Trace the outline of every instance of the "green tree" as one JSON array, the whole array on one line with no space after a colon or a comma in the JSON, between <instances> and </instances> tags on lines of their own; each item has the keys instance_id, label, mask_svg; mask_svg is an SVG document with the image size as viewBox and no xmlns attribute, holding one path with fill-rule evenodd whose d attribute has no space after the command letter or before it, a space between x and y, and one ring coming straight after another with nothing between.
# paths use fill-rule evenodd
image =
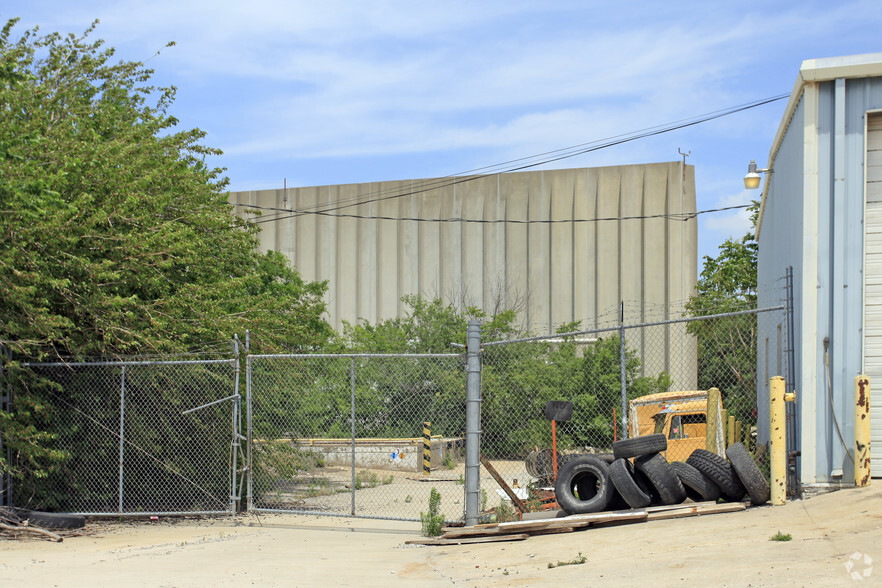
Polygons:
<instances>
[{"instance_id":1,"label":"green tree","mask_svg":"<svg viewBox=\"0 0 882 588\"><path fill-rule=\"evenodd\" d=\"M176 89L151 86L152 71L139 62L114 61L114 50L91 38L95 24L80 36L26 30L14 39L15 18L0 30L0 337L0 342L19 359L69 358L179 352L214 348L250 327L255 334L255 348L266 352L322 344L332 332L322 317L325 284L305 282L280 253L257 254L256 226L234 216L227 200L224 172L206 163L220 151L204 146L202 130L177 130L178 121L169 113ZM35 386L16 391L12 413L0 413L0 433L15 455L19 475L41 475L65 456L53 448L49 425L55 406L50 396Z\"/></svg>"},{"instance_id":2,"label":"green tree","mask_svg":"<svg viewBox=\"0 0 882 588\"><path fill-rule=\"evenodd\" d=\"M698 349L698 386L703 389L716 387L721 390L726 408L740 419L748 422L753 420L752 411L756 402L756 365L757 323L755 314L690 322L687 331L697 337ZM728 239L720 245L717 257L705 256L695 295L691 297L686 306L688 316L698 317L735 312L757 308L757 244L752 231L739 239ZM751 209L752 224L755 228L759 205L755 201Z\"/></svg>"}]
</instances>

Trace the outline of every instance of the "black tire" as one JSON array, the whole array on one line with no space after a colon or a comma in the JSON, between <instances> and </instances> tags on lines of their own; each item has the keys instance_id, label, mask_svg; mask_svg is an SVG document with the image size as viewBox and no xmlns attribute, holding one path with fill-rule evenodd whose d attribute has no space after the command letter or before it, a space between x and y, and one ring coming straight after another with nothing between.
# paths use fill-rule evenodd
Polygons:
<instances>
[{"instance_id":1,"label":"black tire","mask_svg":"<svg viewBox=\"0 0 882 588\"><path fill-rule=\"evenodd\" d=\"M617 492L629 506L631 508L644 508L650 505L651 501L651 497L648 489L642 486L642 479L638 479L631 463L626 459L618 459L611 464L609 468L609 476L611 481Z\"/></svg>"},{"instance_id":2,"label":"black tire","mask_svg":"<svg viewBox=\"0 0 882 588\"><path fill-rule=\"evenodd\" d=\"M664 435L660 434L651 435L631 438L613 443L613 452L615 459L638 457L645 455L649 455L665 451L667 448L667 441Z\"/></svg>"},{"instance_id":3,"label":"black tire","mask_svg":"<svg viewBox=\"0 0 882 588\"><path fill-rule=\"evenodd\" d=\"M726 454L737 476L749 494L752 504L759 505L766 503L770 498L770 485L744 445L739 442L727 447Z\"/></svg>"},{"instance_id":4,"label":"black tire","mask_svg":"<svg viewBox=\"0 0 882 588\"><path fill-rule=\"evenodd\" d=\"M698 470L712 481L719 487L722 497L729 501L740 501L746 493L745 489L732 466L727 460L712 452L700 449L695 449L686 462Z\"/></svg>"},{"instance_id":5,"label":"black tire","mask_svg":"<svg viewBox=\"0 0 882 588\"><path fill-rule=\"evenodd\" d=\"M632 508L622 496L615 488L614 483L611 482L613 489L613 495L607 507L607 511L611 511L629 510Z\"/></svg>"},{"instance_id":6,"label":"black tire","mask_svg":"<svg viewBox=\"0 0 882 588\"><path fill-rule=\"evenodd\" d=\"M85 523L85 519L83 516L63 513L51 513L35 511L31 511L27 519L29 526L33 526L48 529L75 529L84 527Z\"/></svg>"},{"instance_id":7,"label":"black tire","mask_svg":"<svg viewBox=\"0 0 882 588\"><path fill-rule=\"evenodd\" d=\"M678 504L686 500L686 492L680 480L665 458L658 453L651 455L645 455L635 459L635 467L647 477L660 496L661 504L666 505Z\"/></svg>"},{"instance_id":8,"label":"black tire","mask_svg":"<svg viewBox=\"0 0 882 588\"><path fill-rule=\"evenodd\" d=\"M707 501L716 501L720 496L720 488L711 480L694 467L684 462L675 461L670 464L676 473L684 487L688 498L696 502Z\"/></svg>"},{"instance_id":9,"label":"black tire","mask_svg":"<svg viewBox=\"0 0 882 588\"><path fill-rule=\"evenodd\" d=\"M559 506L569 514L581 514L597 512L605 510L612 498L613 487L609 479L608 464L594 455L581 455L572 459L559 471L555 487L556 499Z\"/></svg>"},{"instance_id":10,"label":"black tire","mask_svg":"<svg viewBox=\"0 0 882 588\"><path fill-rule=\"evenodd\" d=\"M613 453L600 453L595 455L604 461L608 464L610 464L614 462L616 458L615 457Z\"/></svg>"}]
</instances>

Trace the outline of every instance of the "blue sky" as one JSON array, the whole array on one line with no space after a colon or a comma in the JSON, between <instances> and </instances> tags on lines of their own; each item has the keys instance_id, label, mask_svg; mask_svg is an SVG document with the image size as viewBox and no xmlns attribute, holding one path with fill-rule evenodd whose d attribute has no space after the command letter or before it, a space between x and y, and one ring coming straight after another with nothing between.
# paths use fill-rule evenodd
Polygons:
<instances>
[{"instance_id":1,"label":"blue sky","mask_svg":"<svg viewBox=\"0 0 882 588\"><path fill-rule=\"evenodd\" d=\"M806 59L882 51L882 14L877 1L804 2L664 2L518 1L447 2L254 0L250 1L8 0L0 8L0 18L22 17L19 29L39 25L42 30L80 33L96 18L101 21L95 36L106 40L124 59L145 61L170 41L178 43L150 60L158 83L179 88L173 113L185 128L198 127L207 132L206 144L224 151L215 163L226 168L232 190L303 186L443 176L660 125L791 91L800 63ZM686 162L695 166L698 210L744 204L760 193L743 191L742 177L751 158L764 168L786 101L780 101L714 121L557 162L548 167L584 167L679 160L678 150L691 153ZM701 215L699 225L699 255L713 255L723 238L742 235L750 226L743 211Z\"/></svg>"}]
</instances>

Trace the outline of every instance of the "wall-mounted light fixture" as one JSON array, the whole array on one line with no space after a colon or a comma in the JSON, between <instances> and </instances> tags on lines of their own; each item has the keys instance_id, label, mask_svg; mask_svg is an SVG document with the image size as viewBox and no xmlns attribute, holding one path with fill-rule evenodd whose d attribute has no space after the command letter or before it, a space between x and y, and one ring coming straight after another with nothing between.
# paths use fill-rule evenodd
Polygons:
<instances>
[{"instance_id":1,"label":"wall-mounted light fixture","mask_svg":"<svg viewBox=\"0 0 882 588\"><path fill-rule=\"evenodd\" d=\"M771 173L772 169L757 169L756 161L752 159L748 167L748 172L744 177L744 184L745 188L751 190L758 189L761 183L762 173Z\"/></svg>"}]
</instances>

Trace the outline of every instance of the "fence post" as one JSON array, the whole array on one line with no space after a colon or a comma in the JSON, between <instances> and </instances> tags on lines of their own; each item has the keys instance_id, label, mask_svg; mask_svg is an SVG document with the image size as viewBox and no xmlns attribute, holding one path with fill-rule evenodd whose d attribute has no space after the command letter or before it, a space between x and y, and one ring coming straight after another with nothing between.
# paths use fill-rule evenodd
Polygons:
<instances>
[{"instance_id":1,"label":"fence post","mask_svg":"<svg viewBox=\"0 0 882 588\"><path fill-rule=\"evenodd\" d=\"M253 467L252 444L253 440L252 423L252 387L251 383L252 361L250 354L250 330L245 330L246 378L246 445L247 443L246 453L247 483L246 481L247 505L248 512L254 509L253 500Z\"/></svg>"},{"instance_id":2,"label":"fence post","mask_svg":"<svg viewBox=\"0 0 882 588\"><path fill-rule=\"evenodd\" d=\"M356 419L355 394L356 380L355 376L356 364L355 357L350 358L350 391L351 413L351 516L355 516L356 470Z\"/></svg>"},{"instance_id":3,"label":"fence post","mask_svg":"<svg viewBox=\"0 0 882 588\"><path fill-rule=\"evenodd\" d=\"M481 394L481 365L480 350L481 322L476 320L470 320L467 327L466 400L466 457L465 480L465 524L469 526L477 524L479 520L480 508L480 452Z\"/></svg>"},{"instance_id":4,"label":"fence post","mask_svg":"<svg viewBox=\"0 0 882 588\"><path fill-rule=\"evenodd\" d=\"M628 420L627 383L627 371L626 373L627 364L624 321L624 303L620 302L620 327L619 331L620 341L620 380L622 419L622 439L629 439Z\"/></svg>"},{"instance_id":5,"label":"fence post","mask_svg":"<svg viewBox=\"0 0 882 588\"><path fill-rule=\"evenodd\" d=\"M237 491L237 471L240 454L240 416L239 416L241 400L239 396L240 388L239 339L237 333L234 337L233 348L235 357L234 378L234 392L235 396L232 409L232 443L231 450L232 454L231 463L231 481L230 504L231 514L235 514L238 510L240 497Z\"/></svg>"},{"instance_id":6,"label":"fence post","mask_svg":"<svg viewBox=\"0 0 882 588\"><path fill-rule=\"evenodd\" d=\"M124 364L121 369L120 415L119 467L118 484L118 511L121 515L123 512L124 471L125 413L125 394L126 372L126 367Z\"/></svg>"},{"instance_id":7,"label":"fence post","mask_svg":"<svg viewBox=\"0 0 882 588\"><path fill-rule=\"evenodd\" d=\"M7 379L6 361L7 360L6 346L0 345L0 411L6 412L10 412L11 406L11 387ZM0 472L0 506L12 506L10 491L11 490L10 477L8 473ZM11 452L4 445L2 432L0 432L0 457L5 457L9 466L11 466Z\"/></svg>"},{"instance_id":8,"label":"fence post","mask_svg":"<svg viewBox=\"0 0 882 588\"><path fill-rule=\"evenodd\" d=\"M706 450L717 454L721 453L717 435L721 417L720 404L720 391L716 388L710 388L707 392L706 425ZM723 444L725 447L725 440Z\"/></svg>"}]
</instances>

